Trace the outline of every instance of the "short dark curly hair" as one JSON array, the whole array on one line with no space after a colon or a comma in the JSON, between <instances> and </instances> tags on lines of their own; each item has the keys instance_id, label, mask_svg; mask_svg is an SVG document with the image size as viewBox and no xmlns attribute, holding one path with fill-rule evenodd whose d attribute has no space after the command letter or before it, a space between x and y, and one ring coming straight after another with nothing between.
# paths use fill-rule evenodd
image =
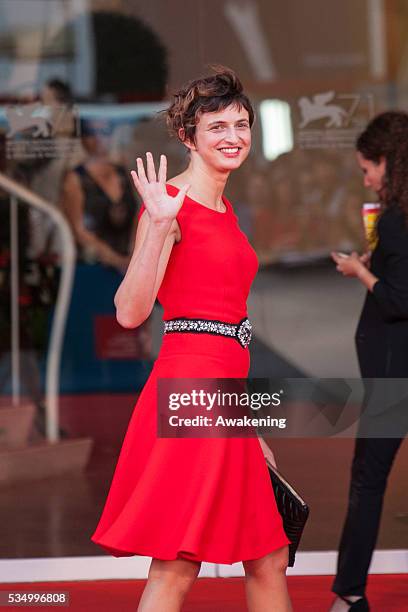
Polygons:
<instances>
[{"instance_id":1,"label":"short dark curly hair","mask_svg":"<svg viewBox=\"0 0 408 612\"><path fill-rule=\"evenodd\" d=\"M381 203L386 207L396 204L402 209L408 222L408 113L403 111L388 111L378 115L371 120L363 132L358 138L356 144L357 151L361 153L365 159L378 163L383 157L385 160L385 174L383 187L379 195Z\"/></svg>"},{"instance_id":2,"label":"short dark curly hair","mask_svg":"<svg viewBox=\"0 0 408 612\"><path fill-rule=\"evenodd\" d=\"M255 118L254 110L248 97L243 91L243 85L233 70L224 66L211 66L212 74L190 81L173 94L173 100L166 112L166 122L170 132L179 138L180 129L184 130L184 140L194 142L196 127L202 114L220 111L232 105L247 109L250 127L253 123Z\"/></svg>"}]
</instances>

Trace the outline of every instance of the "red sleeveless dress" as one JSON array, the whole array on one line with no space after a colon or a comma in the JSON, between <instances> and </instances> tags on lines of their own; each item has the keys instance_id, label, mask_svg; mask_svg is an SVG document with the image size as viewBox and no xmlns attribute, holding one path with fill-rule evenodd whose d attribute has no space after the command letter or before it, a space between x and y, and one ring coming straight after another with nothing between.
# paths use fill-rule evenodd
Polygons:
<instances>
[{"instance_id":1,"label":"red sleeveless dress","mask_svg":"<svg viewBox=\"0 0 408 612\"><path fill-rule=\"evenodd\" d=\"M289 543L276 504L261 446L257 438L157 438L156 387L158 377L246 378L249 370L249 351L232 338L208 334L183 333L165 334L161 349L148 380L142 390L130 421L101 518L91 540L115 556L143 555L165 560L180 558L226 564L259 558ZM225 214L208 208L186 196L177 218L181 231L181 242L174 244L158 297L164 309L164 320L183 317L207 319L238 323L247 315L246 300L258 266L256 255L239 226L230 202L224 198ZM175 195L178 189L168 184L168 194Z\"/></svg>"}]
</instances>

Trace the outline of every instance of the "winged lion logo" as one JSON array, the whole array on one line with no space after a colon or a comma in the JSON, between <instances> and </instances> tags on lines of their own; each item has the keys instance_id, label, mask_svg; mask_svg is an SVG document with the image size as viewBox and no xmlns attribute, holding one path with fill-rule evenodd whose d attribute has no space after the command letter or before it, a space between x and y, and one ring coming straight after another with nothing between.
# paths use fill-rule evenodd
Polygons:
<instances>
[{"instance_id":1,"label":"winged lion logo","mask_svg":"<svg viewBox=\"0 0 408 612\"><path fill-rule=\"evenodd\" d=\"M11 138L18 133L30 129L34 129L32 136L37 137L41 136L46 138L51 135L51 126L46 118L36 113L43 108L41 104L34 103L17 106L6 107L5 112L9 125L9 130L6 137Z\"/></svg>"},{"instance_id":2,"label":"winged lion logo","mask_svg":"<svg viewBox=\"0 0 408 612\"><path fill-rule=\"evenodd\" d=\"M328 119L324 127L342 127L343 121L347 116L347 112L340 106L335 104L327 104L335 98L335 91L327 91L329 92L320 93L313 96L312 100L306 97L301 97L298 102L301 113L301 121L298 127L301 129L305 127L313 121L314 121L326 118Z\"/></svg>"}]
</instances>

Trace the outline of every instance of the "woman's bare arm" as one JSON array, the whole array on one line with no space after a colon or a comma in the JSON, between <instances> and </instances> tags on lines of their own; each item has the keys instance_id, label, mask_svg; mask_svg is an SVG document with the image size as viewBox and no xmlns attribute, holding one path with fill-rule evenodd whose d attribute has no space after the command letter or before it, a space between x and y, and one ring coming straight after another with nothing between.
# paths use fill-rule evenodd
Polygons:
<instances>
[{"instance_id":1,"label":"woman's bare arm","mask_svg":"<svg viewBox=\"0 0 408 612\"><path fill-rule=\"evenodd\" d=\"M355 252L348 256L334 252L330 253L337 266L335 268L345 276L354 277L358 278L371 293L375 284L380 280L368 270L367 265L369 258L366 256L360 256Z\"/></svg>"},{"instance_id":2,"label":"woman's bare arm","mask_svg":"<svg viewBox=\"0 0 408 612\"><path fill-rule=\"evenodd\" d=\"M151 222L148 214L145 210L140 219L136 237L134 252L125 276L115 296L116 315L118 322L125 328L135 328L148 318L151 312L166 269L172 248L175 242L177 227L176 222L169 222L158 225Z\"/></svg>"},{"instance_id":3,"label":"woman's bare arm","mask_svg":"<svg viewBox=\"0 0 408 612\"><path fill-rule=\"evenodd\" d=\"M133 170L132 175L136 188L144 203L146 209L141 216L137 232L134 251L125 276L115 296L116 315L118 321L123 327L132 328L141 324L150 314L165 273L171 251L175 242L178 229L176 217L182 205L189 186L184 186L175 197L169 196L166 189L166 158L162 155L157 178L151 153L147 153L147 177L140 157L137 161L137 172Z\"/></svg>"}]
</instances>

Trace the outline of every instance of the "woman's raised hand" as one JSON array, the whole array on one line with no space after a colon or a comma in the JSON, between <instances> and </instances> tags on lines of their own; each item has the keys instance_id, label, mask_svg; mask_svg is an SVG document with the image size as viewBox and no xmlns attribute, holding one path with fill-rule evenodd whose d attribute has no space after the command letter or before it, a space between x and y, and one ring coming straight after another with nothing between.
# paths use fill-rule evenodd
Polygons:
<instances>
[{"instance_id":1,"label":"woman's raised hand","mask_svg":"<svg viewBox=\"0 0 408 612\"><path fill-rule=\"evenodd\" d=\"M171 221L175 219L183 203L186 194L190 186L187 184L182 187L175 197L168 195L166 188L167 160L165 155L161 155L160 159L160 163L157 176L155 168L152 154L147 151L146 156L147 177L142 158L137 158L137 171L133 170L131 174L136 188L152 221L159 223L167 221Z\"/></svg>"}]
</instances>

